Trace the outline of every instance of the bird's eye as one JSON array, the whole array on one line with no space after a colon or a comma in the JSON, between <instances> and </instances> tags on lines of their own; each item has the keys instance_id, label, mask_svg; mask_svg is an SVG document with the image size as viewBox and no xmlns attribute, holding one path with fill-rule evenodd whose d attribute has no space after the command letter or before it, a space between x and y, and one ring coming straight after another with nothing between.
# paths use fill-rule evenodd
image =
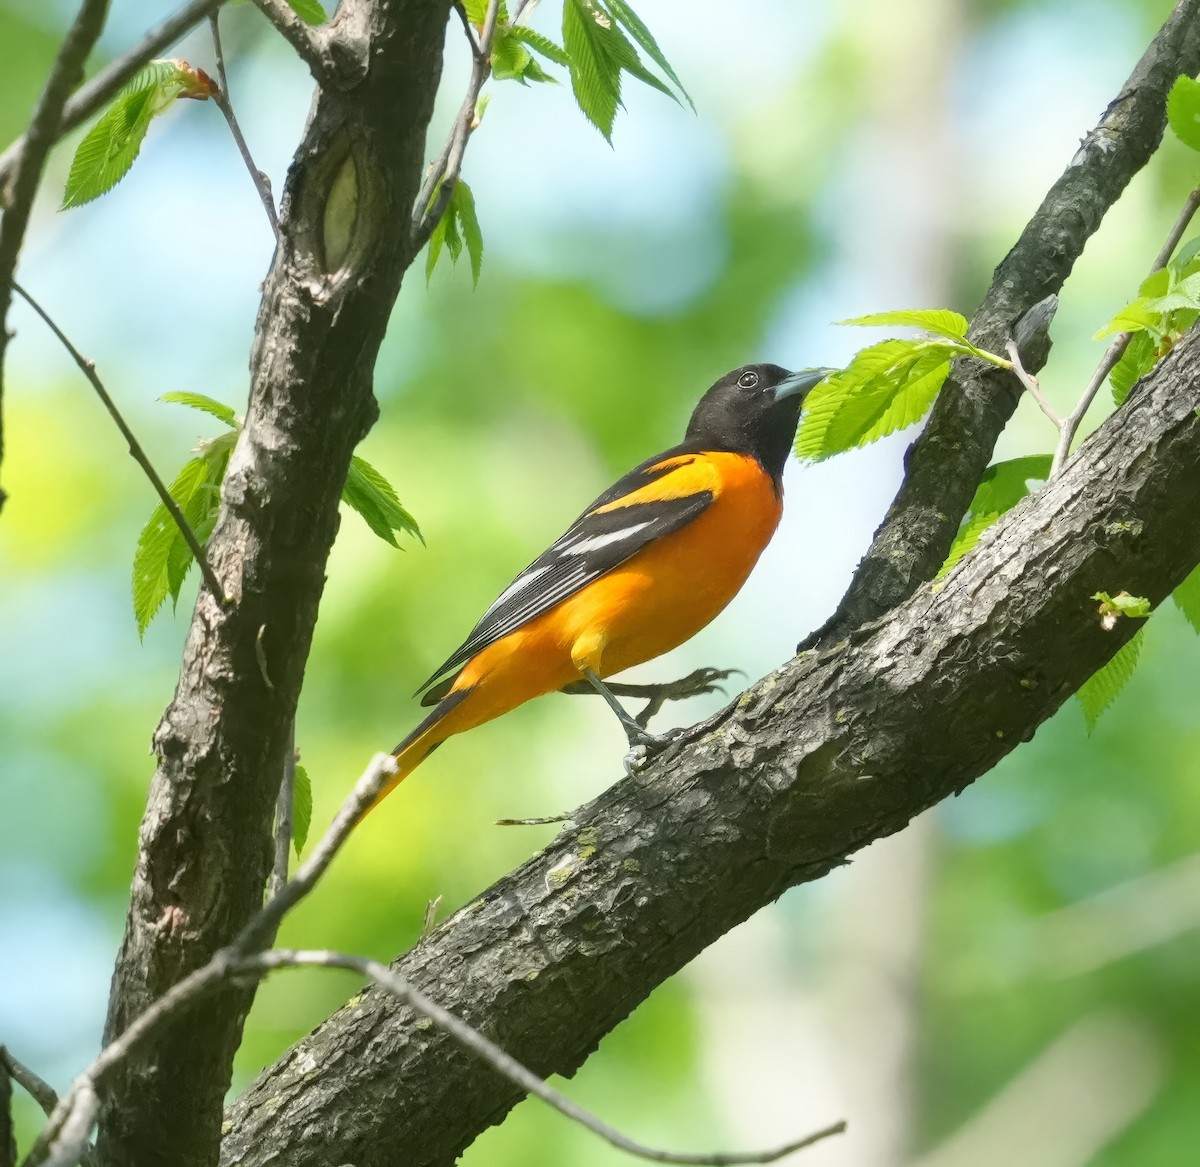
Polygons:
<instances>
[{"instance_id":1,"label":"bird's eye","mask_svg":"<svg viewBox=\"0 0 1200 1167\"><path fill-rule=\"evenodd\" d=\"M760 380L759 374L750 370L740 376L737 383L741 387L747 389L751 389L757 386Z\"/></svg>"}]
</instances>

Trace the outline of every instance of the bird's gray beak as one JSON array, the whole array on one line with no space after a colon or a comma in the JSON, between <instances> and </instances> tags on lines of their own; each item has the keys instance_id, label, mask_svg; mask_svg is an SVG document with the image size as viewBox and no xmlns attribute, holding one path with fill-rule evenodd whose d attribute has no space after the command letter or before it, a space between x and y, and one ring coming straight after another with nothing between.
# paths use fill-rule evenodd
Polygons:
<instances>
[{"instance_id":1,"label":"bird's gray beak","mask_svg":"<svg viewBox=\"0 0 1200 1167\"><path fill-rule=\"evenodd\" d=\"M829 376L839 371L833 368L821 367L796 371L791 373L776 385L774 391L774 399L778 401L796 395L805 395L820 382Z\"/></svg>"}]
</instances>

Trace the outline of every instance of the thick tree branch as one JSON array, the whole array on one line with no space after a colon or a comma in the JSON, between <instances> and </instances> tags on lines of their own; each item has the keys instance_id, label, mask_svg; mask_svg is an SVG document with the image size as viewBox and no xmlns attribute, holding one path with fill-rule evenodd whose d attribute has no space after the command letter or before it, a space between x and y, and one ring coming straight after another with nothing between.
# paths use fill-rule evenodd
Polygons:
<instances>
[{"instance_id":1,"label":"thick tree branch","mask_svg":"<svg viewBox=\"0 0 1200 1167\"><path fill-rule=\"evenodd\" d=\"M0 297L0 407L3 401L5 355L9 339L7 318L11 300L13 279L36 193L50 148L58 136L64 105L82 77L84 65L104 26L109 0L83 0L77 17L64 39L33 112L10 183L0 182ZM4 443L3 414L0 408L0 463L3 458ZM6 496L0 488L0 510Z\"/></svg>"},{"instance_id":2,"label":"thick tree branch","mask_svg":"<svg viewBox=\"0 0 1200 1167\"><path fill-rule=\"evenodd\" d=\"M211 13L216 12L227 0L192 0L147 33L143 40L99 71L96 76L79 88L66 103L55 136L55 141L83 122L103 106L147 63L184 36ZM0 153L0 190L9 181L26 140L23 134Z\"/></svg>"},{"instance_id":3,"label":"thick tree branch","mask_svg":"<svg viewBox=\"0 0 1200 1167\"><path fill-rule=\"evenodd\" d=\"M703 948L794 884L818 878L858 849L970 783L1032 734L1137 628L1128 619L1107 633L1097 619L1092 593L1120 587L1160 603L1200 559L1200 334L1188 337L1085 444L1057 478L1001 521L948 576L832 650L801 654L654 762L583 808L550 846L446 921L394 966L404 978L543 1075L573 1072L607 1031ZM224 1167L263 1167L282 1158L292 1167L354 1162L357 1167L447 1167L479 1132L502 1118L520 1094L381 994L368 991L294 1047L231 1107Z\"/></svg>"},{"instance_id":4,"label":"thick tree branch","mask_svg":"<svg viewBox=\"0 0 1200 1167\"><path fill-rule=\"evenodd\" d=\"M207 554L232 604L222 608L205 591L196 604L176 694L154 737L159 764L149 792L123 945L114 974L105 1036L109 1042L169 988L231 941L259 909L271 863L273 813L349 460L377 413L371 382L374 362L403 273L413 258L409 222L423 167L425 134L439 77L448 0L346 0L322 43L338 61L342 85L319 91L287 181L280 210L280 240L264 288L251 364L251 397L224 485L222 507ZM207 1000L148 1043L142 1057L103 1084L97 1162L104 1167L211 1164L217 1158L223 1097L252 989L248 987ZM271 687L263 680L258 651L268 660Z\"/></svg>"},{"instance_id":5,"label":"thick tree branch","mask_svg":"<svg viewBox=\"0 0 1200 1167\"><path fill-rule=\"evenodd\" d=\"M1131 179L1146 163L1160 142L1165 124L1165 98L1177 75L1200 72L1200 0L1181 0L1095 128L1090 131L1008 255L1002 261L972 321L969 338L981 348L1000 352L1014 321L1035 302L1060 289L1087 242ZM833 644L859 626L886 613L933 576L944 560L998 437L1018 404L1021 386L1013 376L972 361L959 361L939 396L925 430L907 452L905 480L833 617L799 647ZM1044 360L1025 362L1030 373L1038 372Z\"/></svg>"}]
</instances>

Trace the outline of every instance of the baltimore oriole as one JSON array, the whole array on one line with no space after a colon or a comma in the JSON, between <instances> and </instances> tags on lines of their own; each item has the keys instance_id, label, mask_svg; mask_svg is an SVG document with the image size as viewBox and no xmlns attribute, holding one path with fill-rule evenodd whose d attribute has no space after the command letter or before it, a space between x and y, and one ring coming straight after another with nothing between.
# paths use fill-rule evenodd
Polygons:
<instances>
[{"instance_id":1,"label":"baltimore oriole","mask_svg":"<svg viewBox=\"0 0 1200 1167\"><path fill-rule=\"evenodd\" d=\"M523 570L486 611L465 641L421 687L423 705L437 706L394 750L399 769L383 793L395 786L448 737L484 723L533 698L585 681L607 700L625 728L631 749L660 747L667 739L650 734L628 714L601 679L649 660L681 644L707 625L737 594L776 528L782 513L782 472L796 433L801 406L809 390L834 370L822 368L791 372L771 363L739 367L715 382L692 413L683 442L638 465L592 503L552 546Z\"/></svg>"}]
</instances>

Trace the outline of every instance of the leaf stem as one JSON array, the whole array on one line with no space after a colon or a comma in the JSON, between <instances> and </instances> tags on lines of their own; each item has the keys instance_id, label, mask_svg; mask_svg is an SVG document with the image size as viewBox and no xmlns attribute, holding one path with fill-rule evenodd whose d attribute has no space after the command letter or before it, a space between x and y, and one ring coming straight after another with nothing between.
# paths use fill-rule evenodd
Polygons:
<instances>
[{"instance_id":1,"label":"leaf stem","mask_svg":"<svg viewBox=\"0 0 1200 1167\"><path fill-rule=\"evenodd\" d=\"M475 124L476 104L483 86L491 75L491 48L498 21L500 0L489 0L478 44L468 25L467 31L474 58L472 73L462 105L443 150L429 172L418 196L413 215L412 232L413 251L418 251L427 241L448 205L460 173L467 142Z\"/></svg>"},{"instance_id":2,"label":"leaf stem","mask_svg":"<svg viewBox=\"0 0 1200 1167\"><path fill-rule=\"evenodd\" d=\"M276 239L279 240L279 224L269 180L265 174L255 164L234 112L231 99L219 27L219 12L213 11L208 18L212 36L219 82L219 90L214 96L214 100L225 119L264 208Z\"/></svg>"},{"instance_id":3,"label":"leaf stem","mask_svg":"<svg viewBox=\"0 0 1200 1167\"><path fill-rule=\"evenodd\" d=\"M1132 339L1134 333L1124 332L1115 337L1102 358L1074 409L1063 421L1050 473L1051 479L1060 472L1068 456L1079 426L1108 375L1120 360ZM1200 208L1200 186L1190 192L1167 237L1152 263L1149 275L1166 266L1192 219Z\"/></svg>"},{"instance_id":4,"label":"leaf stem","mask_svg":"<svg viewBox=\"0 0 1200 1167\"><path fill-rule=\"evenodd\" d=\"M1042 392L1038 379L1027 371L1022 363L1016 340L1010 336L1006 342L1006 350L1009 354L1012 371L1031 395L1042 411L1055 427L1061 432L1063 420Z\"/></svg>"},{"instance_id":5,"label":"leaf stem","mask_svg":"<svg viewBox=\"0 0 1200 1167\"><path fill-rule=\"evenodd\" d=\"M196 560L211 594L222 606L230 602L208 560L204 550L179 507L153 466L100 379L93 362L83 356L41 305L15 280L12 287L29 305L48 327L67 351L92 386L125 439L130 453L149 479L164 506L168 511Z\"/></svg>"}]
</instances>

